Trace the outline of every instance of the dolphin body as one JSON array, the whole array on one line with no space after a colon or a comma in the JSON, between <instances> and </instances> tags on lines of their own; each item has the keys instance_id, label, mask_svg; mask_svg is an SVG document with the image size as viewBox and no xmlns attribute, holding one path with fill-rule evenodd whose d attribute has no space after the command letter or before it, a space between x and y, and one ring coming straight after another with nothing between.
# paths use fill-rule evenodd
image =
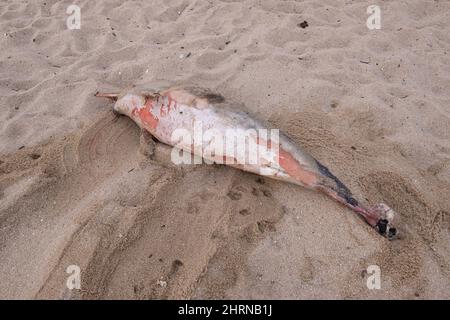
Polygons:
<instances>
[{"instance_id":1,"label":"dolphin body","mask_svg":"<svg viewBox=\"0 0 450 320\"><path fill-rule=\"evenodd\" d=\"M355 198L347 187L326 167L310 155L299 145L286 135L280 132L276 140L271 137L258 135L258 130L268 129L267 125L219 95L202 88L192 87L171 87L167 89L148 93L137 93L133 91L121 94L109 93L97 93L96 97L105 97L115 101L113 111L130 117L138 126L147 131L161 142L191 153L207 161L229 165L242 170L266 176L323 192L356 212L364 218L367 223L389 239L393 239L398 232L392 225L394 211L385 204L381 203L369 208L365 207ZM256 157L256 161L237 162L235 148L215 148L211 150L212 136L225 140L231 129L240 132L251 132L246 137L259 146L270 147L263 152L256 153L250 150L247 155ZM195 136L196 125L204 132L215 132L208 138L204 137L196 141L192 141L191 137Z\"/></svg>"}]
</instances>

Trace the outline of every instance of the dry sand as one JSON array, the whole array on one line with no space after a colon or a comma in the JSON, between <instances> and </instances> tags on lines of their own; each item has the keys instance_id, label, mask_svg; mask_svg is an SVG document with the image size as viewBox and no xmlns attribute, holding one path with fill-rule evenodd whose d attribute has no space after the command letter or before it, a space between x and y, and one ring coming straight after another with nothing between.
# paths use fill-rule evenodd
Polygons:
<instances>
[{"instance_id":1,"label":"dry sand","mask_svg":"<svg viewBox=\"0 0 450 320\"><path fill-rule=\"evenodd\" d=\"M370 298L450 298L450 3L446 1L378 1L382 11L382 30L368 30L366 9L374 1L216 1L75 1L81 8L81 30L66 29L66 9L73 1L40 1L13 0L0 3L0 298ZM204 86L245 104L253 113L285 131L345 182L358 197L373 203L384 201L398 212L401 239L391 242L379 236L355 214L321 194L220 166L174 166L170 161L168 147L155 143L127 118L114 118L109 102L92 97L97 90L122 89L136 85L149 85L160 80ZM381 266L381 290L367 290L365 269L370 265ZM81 267L81 290L68 290L66 284L68 265ZM306 20L309 26L303 29L297 25Z\"/></svg>"}]
</instances>

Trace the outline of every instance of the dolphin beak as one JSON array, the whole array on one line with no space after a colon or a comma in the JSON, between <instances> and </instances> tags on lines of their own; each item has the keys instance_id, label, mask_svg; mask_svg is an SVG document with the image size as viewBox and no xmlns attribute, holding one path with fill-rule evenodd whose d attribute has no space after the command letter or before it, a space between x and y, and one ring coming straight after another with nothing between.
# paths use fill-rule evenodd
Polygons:
<instances>
[{"instance_id":1,"label":"dolphin beak","mask_svg":"<svg viewBox=\"0 0 450 320\"><path fill-rule=\"evenodd\" d=\"M117 101L118 99L119 94L115 93L104 93L98 92L94 95L97 97L107 98L113 101Z\"/></svg>"}]
</instances>

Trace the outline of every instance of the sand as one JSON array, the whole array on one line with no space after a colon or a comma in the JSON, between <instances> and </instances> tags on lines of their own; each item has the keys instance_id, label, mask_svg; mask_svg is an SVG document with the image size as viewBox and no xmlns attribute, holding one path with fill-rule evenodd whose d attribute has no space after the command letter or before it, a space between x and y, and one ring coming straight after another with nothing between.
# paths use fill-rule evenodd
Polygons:
<instances>
[{"instance_id":1,"label":"sand","mask_svg":"<svg viewBox=\"0 0 450 320\"><path fill-rule=\"evenodd\" d=\"M76 299L255 298L450 299L450 3L446 1L381 1L381 30L368 30L366 9L374 1L215 1L74 1L81 9L81 30L68 30L66 9L73 1L9 1L0 3L0 298ZM218 165L175 166L170 160L170 149L142 133L130 119L113 116L110 102L93 97L96 91L121 90L137 85L148 86L161 82L194 84L208 88L245 105L254 114L286 132L346 183L357 197L373 204L383 200L398 213L399 239L391 242L381 237L352 212L322 194ZM66 285L69 265L81 267L81 289L70 290ZM368 265L379 265L381 272L381 289L368 290ZM307 20L306 29L298 25Z\"/></svg>"}]
</instances>

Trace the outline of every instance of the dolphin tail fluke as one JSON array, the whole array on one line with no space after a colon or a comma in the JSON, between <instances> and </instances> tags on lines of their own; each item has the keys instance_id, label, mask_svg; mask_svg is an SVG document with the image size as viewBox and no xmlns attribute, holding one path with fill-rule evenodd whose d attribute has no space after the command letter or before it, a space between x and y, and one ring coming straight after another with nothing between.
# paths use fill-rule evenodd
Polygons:
<instances>
[{"instance_id":1,"label":"dolphin tail fluke","mask_svg":"<svg viewBox=\"0 0 450 320\"><path fill-rule=\"evenodd\" d=\"M333 198L354 210L364 218L366 222L376 229L381 235L385 236L389 239L394 239L397 234L397 229L392 226L392 222L394 218L394 211L384 203L380 203L370 208L367 208L357 201L353 196L349 189L335 176L324 166L315 160L321 175L321 181L318 188Z\"/></svg>"},{"instance_id":2,"label":"dolphin tail fluke","mask_svg":"<svg viewBox=\"0 0 450 320\"><path fill-rule=\"evenodd\" d=\"M376 224L376 228L377 228L379 233L385 236L390 240L396 238L398 235L397 229L392 225L394 219L395 213L390 207L383 203L379 203L368 209L368 212L373 215L378 216L379 218Z\"/></svg>"}]
</instances>

